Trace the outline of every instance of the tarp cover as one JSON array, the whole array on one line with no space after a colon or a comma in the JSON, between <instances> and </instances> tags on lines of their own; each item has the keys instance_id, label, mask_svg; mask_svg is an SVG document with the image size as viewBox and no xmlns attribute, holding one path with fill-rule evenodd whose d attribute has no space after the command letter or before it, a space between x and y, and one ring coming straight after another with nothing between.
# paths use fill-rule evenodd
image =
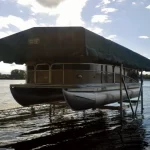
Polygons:
<instances>
[{"instance_id":1,"label":"tarp cover","mask_svg":"<svg viewBox=\"0 0 150 150\"><path fill-rule=\"evenodd\" d=\"M146 71L150 71L150 60L120 45L94 33L82 27L36 27L20 32L10 36L0 39L0 61L3 61L7 63L11 63L15 62L17 64L23 64L29 62L37 62L35 63L46 62L52 63L57 62L76 62L83 63L81 62L92 63L107 63L117 65L122 64L127 67L145 70Z\"/></svg>"}]
</instances>

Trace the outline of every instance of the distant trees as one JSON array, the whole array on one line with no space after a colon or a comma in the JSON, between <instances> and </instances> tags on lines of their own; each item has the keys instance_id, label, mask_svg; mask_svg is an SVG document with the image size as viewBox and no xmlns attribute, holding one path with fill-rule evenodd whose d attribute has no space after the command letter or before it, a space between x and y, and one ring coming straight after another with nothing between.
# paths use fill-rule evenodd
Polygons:
<instances>
[{"instance_id":1,"label":"distant trees","mask_svg":"<svg viewBox=\"0 0 150 150\"><path fill-rule=\"evenodd\" d=\"M1 74L0 72L0 79L10 79L10 75L8 74Z\"/></svg>"},{"instance_id":2,"label":"distant trees","mask_svg":"<svg viewBox=\"0 0 150 150\"><path fill-rule=\"evenodd\" d=\"M11 71L11 76L10 74L11 78L12 79L25 79L25 74L26 74L24 70L20 70L16 69Z\"/></svg>"},{"instance_id":3,"label":"distant trees","mask_svg":"<svg viewBox=\"0 0 150 150\"><path fill-rule=\"evenodd\" d=\"M12 69L11 74L4 74L0 73L0 79L25 79L26 76L26 72L24 70L14 69L16 70L13 70Z\"/></svg>"},{"instance_id":4,"label":"distant trees","mask_svg":"<svg viewBox=\"0 0 150 150\"><path fill-rule=\"evenodd\" d=\"M150 79L150 75L149 74L145 74L144 76L143 74L143 79Z\"/></svg>"}]
</instances>

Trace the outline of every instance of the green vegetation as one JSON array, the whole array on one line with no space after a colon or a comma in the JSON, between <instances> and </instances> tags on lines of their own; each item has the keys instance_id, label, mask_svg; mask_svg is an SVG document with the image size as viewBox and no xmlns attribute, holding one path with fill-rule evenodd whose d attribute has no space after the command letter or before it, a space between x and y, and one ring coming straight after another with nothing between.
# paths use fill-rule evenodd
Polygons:
<instances>
[{"instance_id":1,"label":"green vegetation","mask_svg":"<svg viewBox=\"0 0 150 150\"><path fill-rule=\"evenodd\" d=\"M143 79L150 79L150 75L148 74L144 74L143 77Z\"/></svg>"},{"instance_id":2,"label":"green vegetation","mask_svg":"<svg viewBox=\"0 0 150 150\"><path fill-rule=\"evenodd\" d=\"M1 74L0 72L0 79L25 79L26 73L24 70L20 70L16 69L14 70L13 71L12 69L11 74Z\"/></svg>"}]
</instances>

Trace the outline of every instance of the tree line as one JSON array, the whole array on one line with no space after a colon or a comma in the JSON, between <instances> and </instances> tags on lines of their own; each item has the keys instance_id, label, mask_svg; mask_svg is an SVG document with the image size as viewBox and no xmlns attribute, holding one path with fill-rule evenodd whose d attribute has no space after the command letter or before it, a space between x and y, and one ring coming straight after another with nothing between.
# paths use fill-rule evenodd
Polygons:
<instances>
[{"instance_id":1,"label":"tree line","mask_svg":"<svg viewBox=\"0 0 150 150\"><path fill-rule=\"evenodd\" d=\"M144 74L143 77L143 79L150 79L150 74Z\"/></svg>"},{"instance_id":2,"label":"tree line","mask_svg":"<svg viewBox=\"0 0 150 150\"><path fill-rule=\"evenodd\" d=\"M0 73L0 79L25 79L26 75L26 72L23 70L16 69L12 70L10 74L4 74Z\"/></svg>"}]
</instances>

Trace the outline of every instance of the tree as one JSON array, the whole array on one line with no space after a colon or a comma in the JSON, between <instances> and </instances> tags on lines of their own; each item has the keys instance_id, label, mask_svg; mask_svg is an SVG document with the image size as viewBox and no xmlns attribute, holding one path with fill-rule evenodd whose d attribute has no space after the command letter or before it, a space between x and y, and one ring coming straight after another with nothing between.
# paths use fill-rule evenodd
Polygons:
<instances>
[{"instance_id":1,"label":"tree","mask_svg":"<svg viewBox=\"0 0 150 150\"><path fill-rule=\"evenodd\" d=\"M25 79L25 71L23 70L14 69L16 70L12 70L11 73L11 78L14 79Z\"/></svg>"}]
</instances>

